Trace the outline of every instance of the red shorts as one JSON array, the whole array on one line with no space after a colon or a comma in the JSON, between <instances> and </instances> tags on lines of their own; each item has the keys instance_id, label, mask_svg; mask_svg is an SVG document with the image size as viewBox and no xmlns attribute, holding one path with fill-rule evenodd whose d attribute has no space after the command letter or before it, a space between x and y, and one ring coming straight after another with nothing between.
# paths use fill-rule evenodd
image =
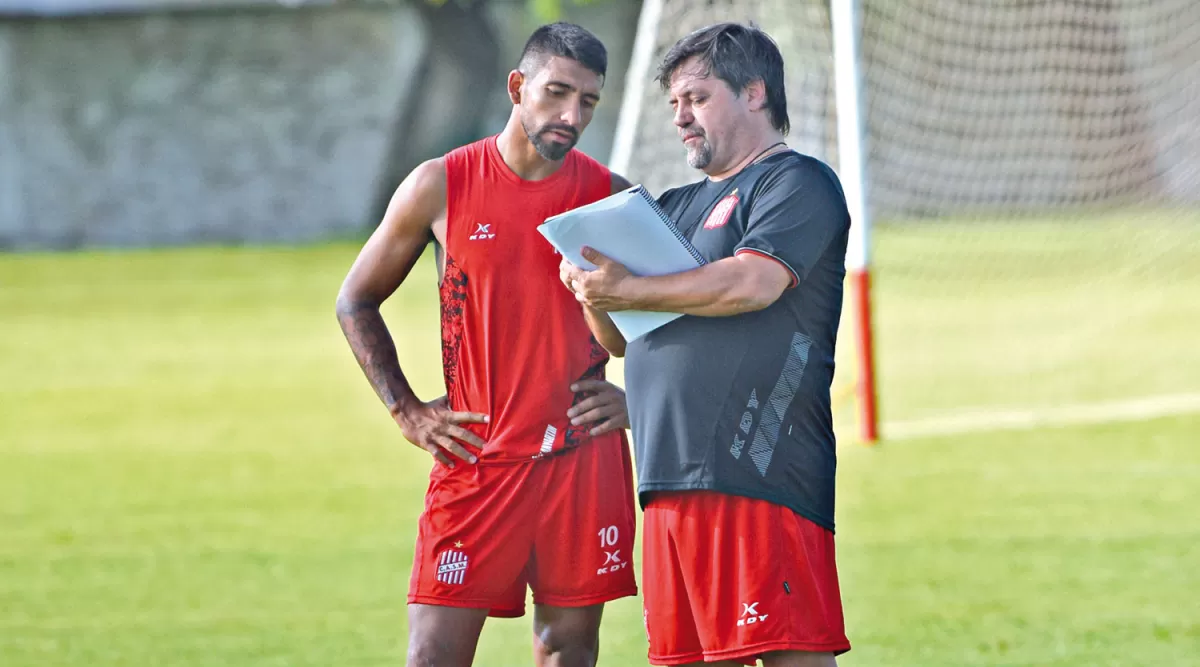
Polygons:
<instances>
[{"instance_id":1,"label":"red shorts","mask_svg":"<svg viewBox=\"0 0 1200 667\"><path fill-rule=\"evenodd\" d=\"M643 579L646 628L650 643L649 658L653 665L673 665L702 661L730 660L753 666L764 652L789 651L844 653L851 647L845 634L832 533L782 506L762 500L705 491L655 492L644 513Z\"/></svg>"},{"instance_id":2,"label":"red shorts","mask_svg":"<svg viewBox=\"0 0 1200 667\"><path fill-rule=\"evenodd\" d=\"M408 603L490 609L490 616L517 617L525 613L526 587L532 588L534 604L567 607L587 606L637 594L632 558L635 533L635 513L631 458L624 431L601 436L573 450L525 462L472 465L461 462L453 469L438 465L433 470L419 524L408 598Z\"/></svg>"}]
</instances>

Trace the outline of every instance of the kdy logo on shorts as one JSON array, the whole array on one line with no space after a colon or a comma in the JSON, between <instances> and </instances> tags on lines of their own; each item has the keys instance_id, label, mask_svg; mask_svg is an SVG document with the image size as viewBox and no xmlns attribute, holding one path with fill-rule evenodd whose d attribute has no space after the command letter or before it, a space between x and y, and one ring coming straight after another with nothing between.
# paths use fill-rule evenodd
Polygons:
<instances>
[{"instance_id":1,"label":"kdy logo on shorts","mask_svg":"<svg viewBox=\"0 0 1200 667\"><path fill-rule=\"evenodd\" d=\"M742 611L741 616L737 622L738 627L758 623L765 622L769 615L765 613L759 614L758 608L759 602L742 603Z\"/></svg>"}]
</instances>

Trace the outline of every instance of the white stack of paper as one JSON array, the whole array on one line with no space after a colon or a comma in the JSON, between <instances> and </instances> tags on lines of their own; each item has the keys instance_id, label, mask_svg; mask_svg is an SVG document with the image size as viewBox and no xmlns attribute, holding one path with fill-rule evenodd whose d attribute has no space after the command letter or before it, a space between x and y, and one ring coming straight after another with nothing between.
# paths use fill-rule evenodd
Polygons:
<instances>
[{"instance_id":1,"label":"white stack of paper","mask_svg":"<svg viewBox=\"0 0 1200 667\"><path fill-rule=\"evenodd\" d=\"M583 259L581 249L588 246L622 264L637 276L661 275L691 270L703 265L705 261L643 187L638 185L598 201L546 219L537 229L570 262L584 269L593 270L595 266ZM608 313L627 341L633 340L680 317L679 313L627 310Z\"/></svg>"}]
</instances>

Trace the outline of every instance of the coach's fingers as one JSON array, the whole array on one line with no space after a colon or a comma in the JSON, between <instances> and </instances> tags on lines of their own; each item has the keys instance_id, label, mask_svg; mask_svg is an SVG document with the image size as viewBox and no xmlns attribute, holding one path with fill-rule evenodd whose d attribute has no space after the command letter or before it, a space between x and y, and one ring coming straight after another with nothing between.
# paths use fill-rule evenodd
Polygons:
<instances>
[{"instance_id":1,"label":"coach's fingers","mask_svg":"<svg viewBox=\"0 0 1200 667\"><path fill-rule=\"evenodd\" d=\"M579 287L578 281L571 284L571 290L575 295L576 301L582 304L589 305L593 305L588 301L587 297L582 294L578 291Z\"/></svg>"},{"instance_id":2,"label":"coach's fingers","mask_svg":"<svg viewBox=\"0 0 1200 667\"><path fill-rule=\"evenodd\" d=\"M476 463L477 459L474 455L467 451L464 447L447 436L443 435L436 435L433 439L436 444L459 459L471 463Z\"/></svg>"},{"instance_id":3,"label":"coach's fingers","mask_svg":"<svg viewBox=\"0 0 1200 667\"><path fill-rule=\"evenodd\" d=\"M451 423L490 423L490 417L485 414L469 412L451 412L447 419Z\"/></svg>"},{"instance_id":4,"label":"coach's fingers","mask_svg":"<svg viewBox=\"0 0 1200 667\"><path fill-rule=\"evenodd\" d=\"M485 443L479 436L472 432L461 427L451 425L446 427L446 434L455 440L469 444L481 449L485 448Z\"/></svg>"},{"instance_id":5,"label":"coach's fingers","mask_svg":"<svg viewBox=\"0 0 1200 667\"><path fill-rule=\"evenodd\" d=\"M617 263L615 261L597 250L588 246L581 247L581 255L584 259L600 268Z\"/></svg>"}]
</instances>

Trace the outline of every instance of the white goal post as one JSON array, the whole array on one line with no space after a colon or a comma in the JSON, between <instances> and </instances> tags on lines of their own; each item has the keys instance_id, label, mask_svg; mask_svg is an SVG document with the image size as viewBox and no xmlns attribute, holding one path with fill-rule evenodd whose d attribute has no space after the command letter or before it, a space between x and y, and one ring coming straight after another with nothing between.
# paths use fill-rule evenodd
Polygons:
<instances>
[{"instance_id":1,"label":"white goal post","mask_svg":"<svg viewBox=\"0 0 1200 667\"><path fill-rule=\"evenodd\" d=\"M1064 406L1200 393L1200 347L1193 343L1200 307L1200 2L1190 0L1051 0L1043 2L998 2L994 0L644 0L609 166L655 193L696 180L700 174L686 164L664 95L654 77L658 62L678 39L699 28L728 20L763 27L783 52L791 148L827 162L840 177L852 217L844 317L839 332L834 393L834 423L845 434L854 423L860 441L887 440L892 425L1018 414L1053 415Z\"/></svg>"}]
</instances>

